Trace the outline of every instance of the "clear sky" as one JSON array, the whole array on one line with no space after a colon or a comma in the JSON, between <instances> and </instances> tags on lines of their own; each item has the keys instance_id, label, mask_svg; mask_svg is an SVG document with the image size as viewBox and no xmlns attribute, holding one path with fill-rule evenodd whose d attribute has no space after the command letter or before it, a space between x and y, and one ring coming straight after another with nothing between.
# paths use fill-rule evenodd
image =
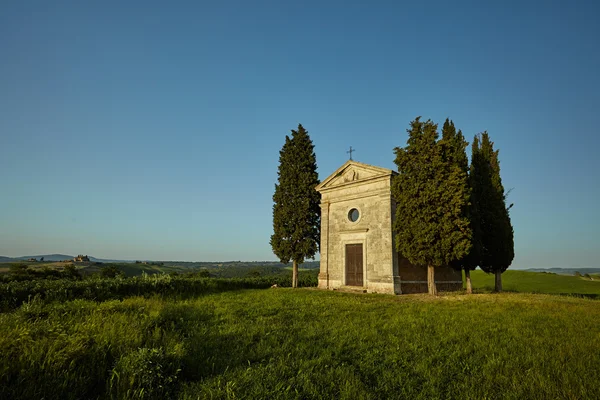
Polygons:
<instances>
[{"instance_id":1,"label":"clear sky","mask_svg":"<svg viewBox=\"0 0 600 400\"><path fill-rule=\"evenodd\" d=\"M600 132L600 3L592 1L413 2L321 1L191 1L187 2L113 1L23 1L2 1L0 11L0 255L15 256L50 253L87 254L103 258L175 260L275 260L268 242L272 231L272 196L277 176L278 156L286 135L301 122L313 138L321 180L347 160L346 150L353 145L355 160L394 169L394 146L405 146L408 123L420 114L441 124L449 116L471 142L474 134L487 129L500 152L502 177L514 206L511 212L515 233L515 268L597 266L600 255Z\"/></svg>"}]
</instances>

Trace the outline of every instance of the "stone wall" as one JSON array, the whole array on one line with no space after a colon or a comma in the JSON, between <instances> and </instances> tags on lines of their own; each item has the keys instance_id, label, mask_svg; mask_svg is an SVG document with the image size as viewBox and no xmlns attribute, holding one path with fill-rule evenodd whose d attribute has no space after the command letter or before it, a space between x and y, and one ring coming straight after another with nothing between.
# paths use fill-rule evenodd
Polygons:
<instances>
[{"instance_id":1,"label":"stone wall","mask_svg":"<svg viewBox=\"0 0 600 400\"><path fill-rule=\"evenodd\" d=\"M398 255L399 263L399 274L402 294L415 293L428 293L427 280L427 268L412 265L408 260L400 255ZM435 279L438 291L457 291L462 290L463 286L462 277L462 272L446 266L447 267L435 267Z\"/></svg>"}]
</instances>

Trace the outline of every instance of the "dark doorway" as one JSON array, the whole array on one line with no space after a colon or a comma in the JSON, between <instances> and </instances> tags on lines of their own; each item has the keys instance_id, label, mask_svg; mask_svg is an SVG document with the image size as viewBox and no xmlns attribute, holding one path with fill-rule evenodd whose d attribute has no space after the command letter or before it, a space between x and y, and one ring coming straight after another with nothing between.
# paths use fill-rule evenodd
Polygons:
<instances>
[{"instance_id":1,"label":"dark doorway","mask_svg":"<svg viewBox=\"0 0 600 400\"><path fill-rule=\"evenodd\" d=\"M351 286L363 286L363 248L362 244L347 244L346 247L346 285Z\"/></svg>"}]
</instances>

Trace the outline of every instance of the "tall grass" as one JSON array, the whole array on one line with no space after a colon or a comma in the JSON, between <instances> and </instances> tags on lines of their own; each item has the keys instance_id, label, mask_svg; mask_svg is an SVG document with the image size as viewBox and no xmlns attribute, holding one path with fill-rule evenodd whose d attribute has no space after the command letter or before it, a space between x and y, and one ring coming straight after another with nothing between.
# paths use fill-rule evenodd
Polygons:
<instances>
[{"instance_id":1,"label":"tall grass","mask_svg":"<svg viewBox=\"0 0 600 400\"><path fill-rule=\"evenodd\" d=\"M147 296L155 294L183 298L224 291L254 288L267 288L274 284L283 287L291 287L291 278L290 274L250 278L234 278L230 279L206 278L194 274L184 275L144 275L138 277L124 278L93 278L77 281L67 279L15 281L6 283L0 283L0 310L6 311L15 308L32 299L46 302L82 299L101 301L116 299L121 299L132 296ZM316 286L317 280L315 274L303 273L299 275L299 283L300 287Z\"/></svg>"},{"instance_id":2,"label":"tall grass","mask_svg":"<svg viewBox=\"0 0 600 400\"><path fill-rule=\"evenodd\" d=\"M9 313L0 314L0 398L22 399L133 398L273 398L324 399L451 398L482 399L507 398L600 399L600 301L543 295L510 294L469 296L453 294L432 298L426 295L395 296L381 295L360 295L304 289L232 290L188 299L175 299L164 296L136 297L100 302L79 299L62 303L34 300Z\"/></svg>"}]
</instances>

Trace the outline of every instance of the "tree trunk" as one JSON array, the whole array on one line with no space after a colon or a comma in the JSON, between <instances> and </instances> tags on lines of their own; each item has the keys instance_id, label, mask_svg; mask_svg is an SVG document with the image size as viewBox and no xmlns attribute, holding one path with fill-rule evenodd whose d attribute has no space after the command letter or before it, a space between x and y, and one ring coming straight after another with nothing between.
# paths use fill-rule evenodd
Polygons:
<instances>
[{"instance_id":1,"label":"tree trunk","mask_svg":"<svg viewBox=\"0 0 600 400\"><path fill-rule=\"evenodd\" d=\"M467 267L465 270L466 286L466 293L468 294L472 294L472 284L470 275L470 271Z\"/></svg>"},{"instance_id":2,"label":"tree trunk","mask_svg":"<svg viewBox=\"0 0 600 400\"><path fill-rule=\"evenodd\" d=\"M434 266L429 264L428 269L428 293L431 295L437 295L437 289L435 281L435 277Z\"/></svg>"},{"instance_id":3,"label":"tree trunk","mask_svg":"<svg viewBox=\"0 0 600 400\"><path fill-rule=\"evenodd\" d=\"M502 287L501 272L495 272L495 292L502 292Z\"/></svg>"},{"instance_id":4,"label":"tree trunk","mask_svg":"<svg viewBox=\"0 0 600 400\"><path fill-rule=\"evenodd\" d=\"M298 265L297 261L294 260L293 263L293 269L292 284L292 288L297 288L298 286Z\"/></svg>"}]
</instances>

